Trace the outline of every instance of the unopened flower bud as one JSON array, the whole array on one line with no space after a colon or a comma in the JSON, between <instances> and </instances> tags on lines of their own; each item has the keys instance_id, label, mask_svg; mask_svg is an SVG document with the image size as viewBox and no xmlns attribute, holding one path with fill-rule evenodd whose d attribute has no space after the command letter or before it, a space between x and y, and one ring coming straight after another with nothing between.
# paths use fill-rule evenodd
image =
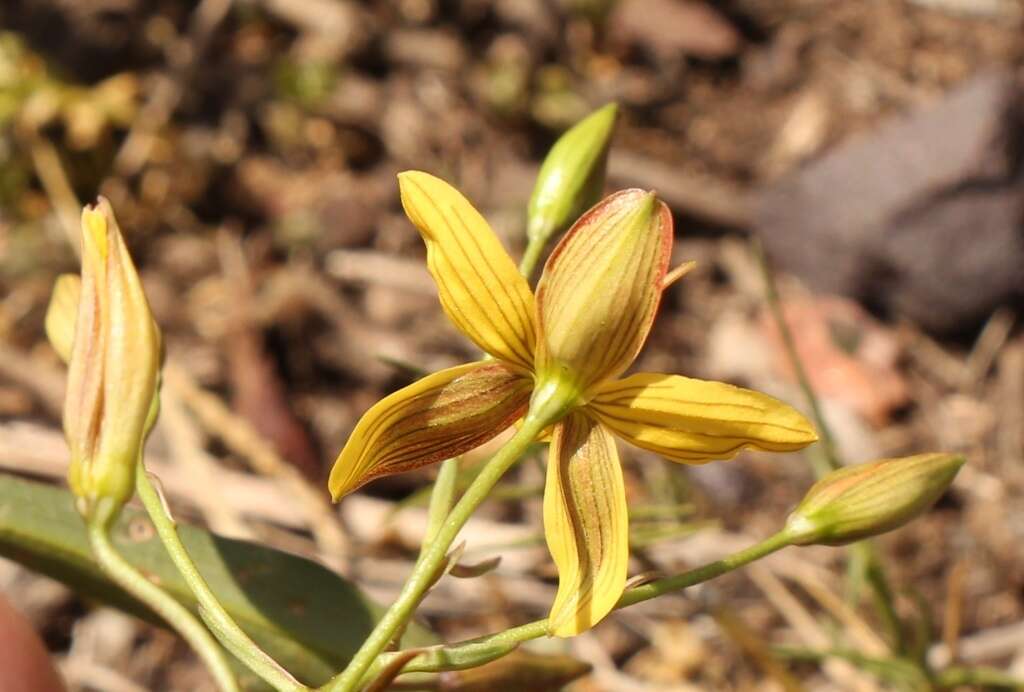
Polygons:
<instances>
[{"instance_id":1,"label":"unopened flower bud","mask_svg":"<svg viewBox=\"0 0 1024 692\"><path fill-rule=\"evenodd\" d=\"M542 164L528 207L527 235L531 242L543 242L565 229L601 198L605 182L607 154L617 115L617 105L608 104L589 115L564 133L553 146Z\"/></svg>"},{"instance_id":2,"label":"unopened flower bud","mask_svg":"<svg viewBox=\"0 0 1024 692\"><path fill-rule=\"evenodd\" d=\"M62 274L56 280L45 318L45 329L49 342L61 360L67 365L70 360L78 311L81 295L81 277L74 274ZM160 406L159 393L161 379L158 373L157 383L144 430L144 436L148 437L159 415ZM159 339L160 336L158 326L154 325ZM161 349L161 359L164 354Z\"/></svg>"},{"instance_id":3,"label":"unopened flower bud","mask_svg":"<svg viewBox=\"0 0 1024 692\"><path fill-rule=\"evenodd\" d=\"M135 467L153 406L160 360L160 339L139 279L107 200L101 198L96 206L82 211L82 269L80 295L70 354L68 381L64 412L64 428L70 451L69 486L81 500L80 509L88 514L101 497L123 504L133 493ZM49 332L59 352L67 318L58 319L56 311Z\"/></svg>"},{"instance_id":4,"label":"unopened flower bud","mask_svg":"<svg viewBox=\"0 0 1024 692\"><path fill-rule=\"evenodd\" d=\"M889 531L899 527L926 511L948 488L965 460L961 455L931 453L902 458L888 459L847 467L828 474L814 485L787 519L785 530L790 536L794 545L840 545Z\"/></svg>"}]
</instances>

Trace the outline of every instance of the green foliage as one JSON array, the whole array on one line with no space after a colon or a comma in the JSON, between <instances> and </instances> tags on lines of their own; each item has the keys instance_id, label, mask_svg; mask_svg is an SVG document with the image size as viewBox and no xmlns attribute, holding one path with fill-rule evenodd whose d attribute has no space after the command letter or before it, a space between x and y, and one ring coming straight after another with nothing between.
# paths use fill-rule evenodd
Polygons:
<instances>
[{"instance_id":1,"label":"green foliage","mask_svg":"<svg viewBox=\"0 0 1024 692\"><path fill-rule=\"evenodd\" d=\"M310 560L251 543L224 538L196 527L181 525L180 532L187 549L225 608L261 647L307 684L321 684L344 665L364 640L383 611L344 579ZM71 493L48 485L0 474L0 554L67 584L81 594L155 622L155 617L143 606L129 597L104 576L91 556L85 526L74 508ZM127 507L113 531L113 542L127 560L193 611L196 599L168 557L148 518L140 511ZM414 624L407 629L402 646L422 646L434 643L432 635Z\"/></svg>"}]
</instances>

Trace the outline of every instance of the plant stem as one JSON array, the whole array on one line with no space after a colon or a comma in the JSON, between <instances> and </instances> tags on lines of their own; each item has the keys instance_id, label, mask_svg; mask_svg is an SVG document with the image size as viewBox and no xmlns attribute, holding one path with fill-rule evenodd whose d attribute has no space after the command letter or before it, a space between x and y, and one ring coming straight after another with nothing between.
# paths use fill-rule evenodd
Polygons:
<instances>
[{"instance_id":1,"label":"plant stem","mask_svg":"<svg viewBox=\"0 0 1024 692\"><path fill-rule=\"evenodd\" d=\"M428 550L423 553L395 602L384 615L344 671L319 689L325 692L352 692L363 679L366 672L393 638L396 632L411 618L416 607L432 583L451 546L461 529L475 509L482 503L506 471L513 465L551 421L548 417L528 415L517 432L487 463L442 524Z\"/></svg>"},{"instance_id":2,"label":"plant stem","mask_svg":"<svg viewBox=\"0 0 1024 692\"><path fill-rule=\"evenodd\" d=\"M753 248L761 269L768 303L781 338L786 354L806 400L819 433L823 451L823 455L810 457L816 476L820 477L843 466L833 434L802 362L791 331L783 313L781 302L774 275L760 242L755 239ZM863 566L863 574L872 590L873 599L892 641L895 651L904 651L902 625L896 610L883 566L873 543L865 539L850 546L856 562Z\"/></svg>"},{"instance_id":3,"label":"plant stem","mask_svg":"<svg viewBox=\"0 0 1024 692\"><path fill-rule=\"evenodd\" d=\"M863 574L865 579L870 587L873 600L896 652L900 654L906 653L902 621L895 609L893 594L876 549L870 541L863 540L852 545L851 549L863 565Z\"/></svg>"},{"instance_id":4,"label":"plant stem","mask_svg":"<svg viewBox=\"0 0 1024 692\"><path fill-rule=\"evenodd\" d=\"M437 672L475 667L511 651L519 643L547 635L547 619L542 619L494 634L456 644L432 648L413 659L403 668L403 672ZM614 608L619 609L710 580L755 561L790 545L790 537L784 530L758 543L719 560L677 575L656 580L625 592ZM382 668L402 652L383 654L373 668Z\"/></svg>"},{"instance_id":5,"label":"plant stem","mask_svg":"<svg viewBox=\"0 0 1024 692\"><path fill-rule=\"evenodd\" d=\"M949 667L937 675L936 683L943 689L952 689L964 686L970 686L1017 690L1024 690L1024 680L1020 679L1000 670L986 667L957 667Z\"/></svg>"},{"instance_id":6,"label":"plant stem","mask_svg":"<svg viewBox=\"0 0 1024 692\"><path fill-rule=\"evenodd\" d=\"M87 519L88 534L91 548L100 566L109 577L122 588L150 608L185 639L206 665L221 692L239 692L239 688L224 651L210 633L193 614L171 596L151 582L122 556L110 540L110 528L120 512L120 505L106 499L100 499L94 511Z\"/></svg>"},{"instance_id":7,"label":"plant stem","mask_svg":"<svg viewBox=\"0 0 1024 692\"><path fill-rule=\"evenodd\" d=\"M815 472L819 478L832 470L838 469L842 466L832 432L800 357L791 331L782 310L780 298L774 276L760 243L755 240L754 248L762 273L767 300L782 341L785 352L810 409L819 433L824 453L823 457L817 457L825 463L815 462Z\"/></svg>"},{"instance_id":8,"label":"plant stem","mask_svg":"<svg viewBox=\"0 0 1024 692\"><path fill-rule=\"evenodd\" d=\"M847 661L856 667L900 689L914 690L916 692L933 692L936 688L929 679L929 675L914 662L898 656L886 658L867 656L857 651L844 649L812 650L794 647L778 646L773 648L776 655L795 661L803 661L820 662L829 658L835 658Z\"/></svg>"},{"instance_id":9,"label":"plant stem","mask_svg":"<svg viewBox=\"0 0 1024 692\"><path fill-rule=\"evenodd\" d=\"M615 607L620 608L644 601L700 583L705 582L753 562L790 545L791 539L787 531L781 531L754 545L719 560L677 575L656 580L639 586L626 592Z\"/></svg>"},{"instance_id":10,"label":"plant stem","mask_svg":"<svg viewBox=\"0 0 1024 692\"><path fill-rule=\"evenodd\" d=\"M459 469L459 461L456 457L443 461L432 489L428 511L428 521L421 548L421 556L425 553L448 515L453 505L456 492Z\"/></svg>"},{"instance_id":11,"label":"plant stem","mask_svg":"<svg viewBox=\"0 0 1024 692\"><path fill-rule=\"evenodd\" d=\"M546 238L542 240L531 239L525 248L523 256L519 265L519 271L529 282L547 242Z\"/></svg>"},{"instance_id":12,"label":"plant stem","mask_svg":"<svg viewBox=\"0 0 1024 692\"><path fill-rule=\"evenodd\" d=\"M240 627L221 604L189 555L179 536L175 522L168 512L163 500L153 485L140 458L136 472L136 490L168 554L198 601L200 616L224 647L263 680L280 692L299 692L310 689L297 681L280 665L261 649Z\"/></svg>"}]
</instances>

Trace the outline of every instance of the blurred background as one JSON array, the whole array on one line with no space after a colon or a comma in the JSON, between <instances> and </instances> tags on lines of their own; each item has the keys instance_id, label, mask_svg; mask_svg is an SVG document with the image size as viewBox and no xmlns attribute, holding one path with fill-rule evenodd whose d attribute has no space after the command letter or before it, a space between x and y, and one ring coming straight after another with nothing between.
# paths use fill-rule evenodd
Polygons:
<instances>
[{"instance_id":1,"label":"blurred background","mask_svg":"<svg viewBox=\"0 0 1024 692\"><path fill-rule=\"evenodd\" d=\"M847 463L936 450L964 452L969 460L953 488L931 513L878 542L900 615L929 662L988 666L1024 677L1024 426L1024 336L1016 320L1024 283L1021 75L1024 5L1017 0L373 0L5 0L0 6L0 468L59 480L67 462L60 426L64 370L44 338L43 316L55 276L75 270L79 206L104 194L116 211L165 339L169 366L163 414L148 451L179 517L321 560L389 603L408 572L421 531L429 469L375 482L332 510L326 505L325 474L356 420L375 400L428 371L476 357L440 311L419 236L401 213L394 174L408 168L425 169L454 183L482 210L513 253L524 247L525 207L540 160L559 133L595 108L614 100L622 107L609 165L609 188L654 188L676 214L675 262L698 260L697 269L670 289L638 368L732 381L805 405L770 315L754 240L758 238L779 272L781 306ZM840 657L821 664L812 653L838 648L882 660L888 652L877 615L864 601L845 601L844 550L796 549L700 588L624 611L575 641L539 643L538 650L568 654L594 667L572 690L903 689L892 676ZM686 469L637 450L624 450L635 560L631 571L679 572L772 533L814 479L806 458L742 453L736 461ZM169 633L82 601L56 583L0 560L0 588L35 622L73 690L212 690L190 652ZM554 594L554 574L540 531L541 465L522 463L467 531L470 556L504 555L498 570L476 580L444 580L423 606L427 623L453 641L544 616ZM793 655L775 659L768 645L787 645Z\"/></svg>"}]
</instances>

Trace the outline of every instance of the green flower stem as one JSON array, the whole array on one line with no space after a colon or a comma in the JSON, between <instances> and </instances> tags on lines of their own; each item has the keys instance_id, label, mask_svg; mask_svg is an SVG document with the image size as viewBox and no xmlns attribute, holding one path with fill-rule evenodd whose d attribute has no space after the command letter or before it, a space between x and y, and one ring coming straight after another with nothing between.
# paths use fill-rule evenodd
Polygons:
<instances>
[{"instance_id":1,"label":"green flower stem","mask_svg":"<svg viewBox=\"0 0 1024 692\"><path fill-rule=\"evenodd\" d=\"M767 301L780 334L786 354L810 409L822 443L823 454L810 456L816 476L820 477L843 466L835 439L799 354L792 333L784 316L775 278L761 244L755 240L754 250L762 272ZM871 589L873 599L895 649L902 652L904 648L902 625L897 613L882 563L873 543L865 539L850 546L855 562L863 567L862 573Z\"/></svg>"},{"instance_id":2,"label":"green flower stem","mask_svg":"<svg viewBox=\"0 0 1024 692\"><path fill-rule=\"evenodd\" d=\"M434 580L460 530L474 511L486 498L503 475L523 454L551 421L547 416L528 415L519 430L487 463L441 525L427 551L423 553L395 602L378 623L344 671L319 689L325 692L353 692L363 679L367 671L392 640L396 632L411 618L416 607Z\"/></svg>"},{"instance_id":3,"label":"green flower stem","mask_svg":"<svg viewBox=\"0 0 1024 692\"><path fill-rule=\"evenodd\" d=\"M476 667L510 652L521 642L539 638L547 635L547 619L542 619L491 635L456 644L432 648L418 655L403 667L403 673L422 672L438 672ZM677 575L656 580L625 592L614 608L619 609L675 591L705 582L753 562L790 545L790 537L786 531L780 532L752 546L716 561ZM370 673L384 668L403 652L393 652L382 655L378 658Z\"/></svg>"},{"instance_id":4,"label":"green flower stem","mask_svg":"<svg viewBox=\"0 0 1024 692\"><path fill-rule=\"evenodd\" d=\"M118 585L151 609L184 638L204 662L221 692L239 692L239 687L224 652L210 633L196 618L193 614L171 596L151 582L133 566L124 559L110 540L110 529L120 512L120 504L107 499L100 499L94 511L86 521L90 546L101 568Z\"/></svg>"},{"instance_id":5,"label":"green flower stem","mask_svg":"<svg viewBox=\"0 0 1024 692\"><path fill-rule=\"evenodd\" d=\"M965 686L991 688L999 688L1011 690L1024 690L1024 680L1013 676L1003 671L986 667L958 667L946 668L936 676L936 682L941 689L954 689Z\"/></svg>"},{"instance_id":6,"label":"green flower stem","mask_svg":"<svg viewBox=\"0 0 1024 692\"><path fill-rule=\"evenodd\" d=\"M776 646L771 649L775 655L794 661L820 662L832 658L844 660L861 670L874 676L898 689L905 689L917 692L932 692L937 689L929 675L914 662L900 657L871 657L854 650L843 649L813 650L798 647Z\"/></svg>"},{"instance_id":7,"label":"green flower stem","mask_svg":"<svg viewBox=\"0 0 1024 692\"><path fill-rule=\"evenodd\" d=\"M459 458L451 458L443 461L434 484L431 490L428 509L427 525L416 562L414 566L414 570L425 558L429 548L452 508L455 500L459 470ZM400 640L403 636L409 621L405 621L395 632L391 639ZM418 601L413 607L411 613L419 605Z\"/></svg>"},{"instance_id":8,"label":"green flower stem","mask_svg":"<svg viewBox=\"0 0 1024 692\"><path fill-rule=\"evenodd\" d=\"M280 665L261 649L241 628L220 603L189 555L178 534L175 522L168 512L163 500L153 485L140 458L136 471L136 490L168 554L199 603L199 611L203 620L223 646L263 680L280 692L302 692L310 689L297 681Z\"/></svg>"},{"instance_id":9,"label":"green flower stem","mask_svg":"<svg viewBox=\"0 0 1024 692\"><path fill-rule=\"evenodd\" d=\"M792 544L789 532L783 530L756 544L719 560L677 575L656 580L639 586L626 592L615 607L621 608L654 598L665 594L705 582L765 557Z\"/></svg>"},{"instance_id":10,"label":"green flower stem","mask_svg":"<svg viewBox=\"0 0 1024 692\"><path fill-rule=\"evenodd\" d=\"M426 553L430 545L446 519L454 503L457 487L459 468L459 461L457 457L443 461L432 489L428 510L428 521L421 548L421 555Z\"/></svg>"},{"instance_id":11,"label":"green flower stem","mask_svg":"<svg viewBox=\"0 0 1024 692\"><path fill-rule=\"evenodd\" d=\"M811 457L815 465L815 473L820 478L829 472L842 467L834 437L796 347L794 338L782 311L781 302L773 273L760 243L755 241L754 248L762 273L767 301L780 336L788 359L802 391L806 399L816 426L818 430L824 455Z\"/></svg>"},{"instance_id":12,"label":"green flower stem","mask_svg":"<svg viewBox=\"0 0 1024 692\"><path fill-rule=\"evenodd\" d=\"M548 237L542 238L534 238L529 241L525 250L519 266L520 272L529 282L533 274L543 251L548 241Z\"/></svg>"},{"instance_id":13,"label":"green flower stem","mask_svg":"<svg viewBox=\"0 0 1024 692\"><path fill-rule=\"evenodd\" d=\"M852 545L851 549L856 559L863 567L863 575L871 590L872 599L884 625L890 641L894 644L897 653L905 653L905 645L902 622L895 608L894 599L886 574L878 553L873 543L868 540L862 540Z\"/></svg>"}]
</instances>

